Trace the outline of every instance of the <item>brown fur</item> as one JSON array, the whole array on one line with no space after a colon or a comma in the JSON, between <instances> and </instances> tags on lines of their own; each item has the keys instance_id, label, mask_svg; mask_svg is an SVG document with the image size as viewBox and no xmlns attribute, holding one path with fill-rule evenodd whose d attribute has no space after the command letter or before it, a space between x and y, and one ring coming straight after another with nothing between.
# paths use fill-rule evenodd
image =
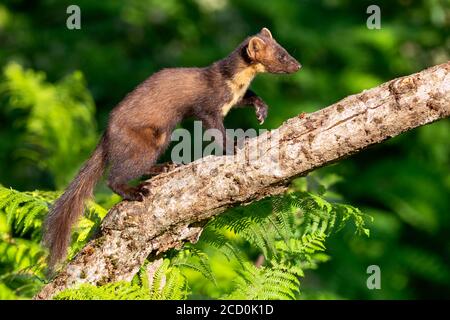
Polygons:
<instances>
[{"instance_id":1,"label":"brown fur","mask_svg":"<svg viewBox=\"0 0 450 320\"><path fill-rule=\"evenodd\" d=\"M56 201L49 214L45 223L44 242L50 250L49 264L51 267L65 256L70 236L70 229L82 213L85 200L91 196L95 184L108 164L110 165L108 184L112 190L127 200L142 200L145 191L128 185L129 181L148 173L168 144L171 132L182 119L193 116L201 120L206 128L215 128L221 131L223 135L222 147L225 147L227 141L223 124L223 118L231 108L237 105L250 105L255 107L258 120L262 123L267 115L267 104L248 88L255 75L260 72L287 73L296 72L301 65L285 51L272 37L270 32L264 27L260 33L243 41L229 56L204 68L186 68L164 69L151 76L125 97L111 113L107 128L97 148L61 197Z\"/></svg>"},{"instance_id":2,"label":"brown fur","mask_svg":"<svg viewBox=\"0 0 450 320\"><path fill-rule=\"evenodd\" d=\"M85 199L91 197L97 180L101 177L106 165L106 156L105 151L107 148L107 142L104 135L89 160L83 166L76 177L70 184L64 193L54 204L46 219L44 226L44 242L51 250L51 254L48 262L50 267L53 267L55 263L64 258L70 238L71 227L77 220L83 211Z\"/></svg>"}]
</instances>

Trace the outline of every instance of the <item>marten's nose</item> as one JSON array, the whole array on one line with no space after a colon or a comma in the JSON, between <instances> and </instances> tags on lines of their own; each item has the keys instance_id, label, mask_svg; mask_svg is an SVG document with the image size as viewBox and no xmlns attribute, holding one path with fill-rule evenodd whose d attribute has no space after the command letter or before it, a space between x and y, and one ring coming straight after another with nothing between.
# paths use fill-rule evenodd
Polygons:
<instances>
[{"instance_id":1,"label":"marten's nose","mask_svg":"<svg viewBox=\"0 0 450 320\"><path fill-rule=\"evenodd\" d=\"M295 62L291 64L291 68L292 72L296 72L301 68L301 64L297 62Z\"/></svg>"}]
</instances>

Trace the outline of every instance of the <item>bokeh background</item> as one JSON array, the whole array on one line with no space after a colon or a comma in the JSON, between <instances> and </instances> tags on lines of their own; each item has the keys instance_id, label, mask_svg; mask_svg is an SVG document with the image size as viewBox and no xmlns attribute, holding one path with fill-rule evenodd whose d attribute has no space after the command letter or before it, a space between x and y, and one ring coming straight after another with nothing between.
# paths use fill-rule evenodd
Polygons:
<instances>
[{"instance_id":1,"label":"bokeh background","mask_svg":"<svg viewBox=\"0 0 450 320\"><path fill-rule=\"evenodd\" d=\"M264 128L275 128L285 120L300 113L318 110L346 96L377 85L390 79L415 72L450 59L450 0L349 1L343 0L264 1L260 0L202 0L58 1L54 0L36 1L2 0L0 7L0 184L19 190L62 190L90 153L107 121L108 113L129 91L154 72L164 67L205 66L225 56L248 35L256 33L264 26L269 28L274 36L304 67L294 75L260 75L251 86L271 107ZM370 238L356 237L352 231L344 229L327 242L331 260L307 274L301 284L305 298L389 299L450 298L450 123L448 119L409 132L320 171L318 174L340 176L333 189L343 201L358 207L373 217ZM225 121L228 128L258 128L253 110L238 109L231 112ZM368 290L366 267L373 264L380 266L382 274L382 290ZM381 30L370 30L366 27L367 7L376 3L381 9ZM81 7L81 30L68 30L66 9L72 3ZM111 192L103 185L99 186L96 200L110 199ZM0 261L0 292L2 278L12 267ZM9 231L4 226L0 232L4 238ZM187 120L182 125L189 128L193 121Z\"/></svg>"}]
</instances>

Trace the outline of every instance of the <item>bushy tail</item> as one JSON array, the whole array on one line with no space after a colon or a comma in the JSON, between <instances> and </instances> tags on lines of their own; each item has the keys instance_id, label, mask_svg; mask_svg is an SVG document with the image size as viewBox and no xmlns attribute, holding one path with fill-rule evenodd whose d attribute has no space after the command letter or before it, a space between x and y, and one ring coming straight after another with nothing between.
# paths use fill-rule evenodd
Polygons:
<instances>
[{"instance_id":1,"label":"bushy tail","mask_svg":"<svg viewBox=\"0 0 450 320\"><path fill-rule=\"evenodd\" d=\"M101 177L106 165L106 158L105 147L106 141L105 136L103 136L89 160L83 166L75 178L68 187L61 197L56 200L47 217L44 224L44 233L43 242L50 252L48 263L50 269L54 268L55 264L65 258L71 235L71 227L83 213L85 201L93 195L93 190L97 182Z\"/></svg>"}]
</instances>

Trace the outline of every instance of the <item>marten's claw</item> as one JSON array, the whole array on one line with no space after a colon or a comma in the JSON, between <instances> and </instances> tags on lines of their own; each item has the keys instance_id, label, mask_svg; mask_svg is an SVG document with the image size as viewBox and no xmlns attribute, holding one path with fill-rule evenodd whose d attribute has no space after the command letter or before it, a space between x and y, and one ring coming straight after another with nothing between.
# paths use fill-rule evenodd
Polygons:
<instances>
[{"instance_id":1,"label":"marten's claw","mask_svg":"<svg viewBox=\"0 0 450 320\"><path fill-rule=\"evenodd\" d=\"M268 114L268 106L261 100L257 102L256 109L256 113L257 119L261 125L263 124Z\"/></svg>"},{"instance_id":2,"label":"marten's claw","mask_svg":"<svg viewBox=\"0 0 450 320\"><path fill-rule=\"evenodd\" d=\"M144 188L140 188L139 191L144 197L147 197L150 193L150 191L148 189Z\"/></svg>"},{"instance_id":3,"label":"marten's claw","mask_svg":"<svg viewBox=\"0 0 450 320\"><path fill-rule=\"evenodd\" d=\"M260 125L262 125L264 122L267 116L267 109L262 108L257 110L257 120L258 120Z\"/></svg>"},{"instance_id":4,"label":"marten's claw","mask_svg":"<svg viewBox=\"0 0 450 320\"><path fill-rule=\"evenodd\" d=\"M146 196L148 196L150 193L151 192L147 189L141 186L136 188L135 188L122 198L124 199L122 200L131 201L135 201L142 202Z\"/></svg>"}]
</instances>

